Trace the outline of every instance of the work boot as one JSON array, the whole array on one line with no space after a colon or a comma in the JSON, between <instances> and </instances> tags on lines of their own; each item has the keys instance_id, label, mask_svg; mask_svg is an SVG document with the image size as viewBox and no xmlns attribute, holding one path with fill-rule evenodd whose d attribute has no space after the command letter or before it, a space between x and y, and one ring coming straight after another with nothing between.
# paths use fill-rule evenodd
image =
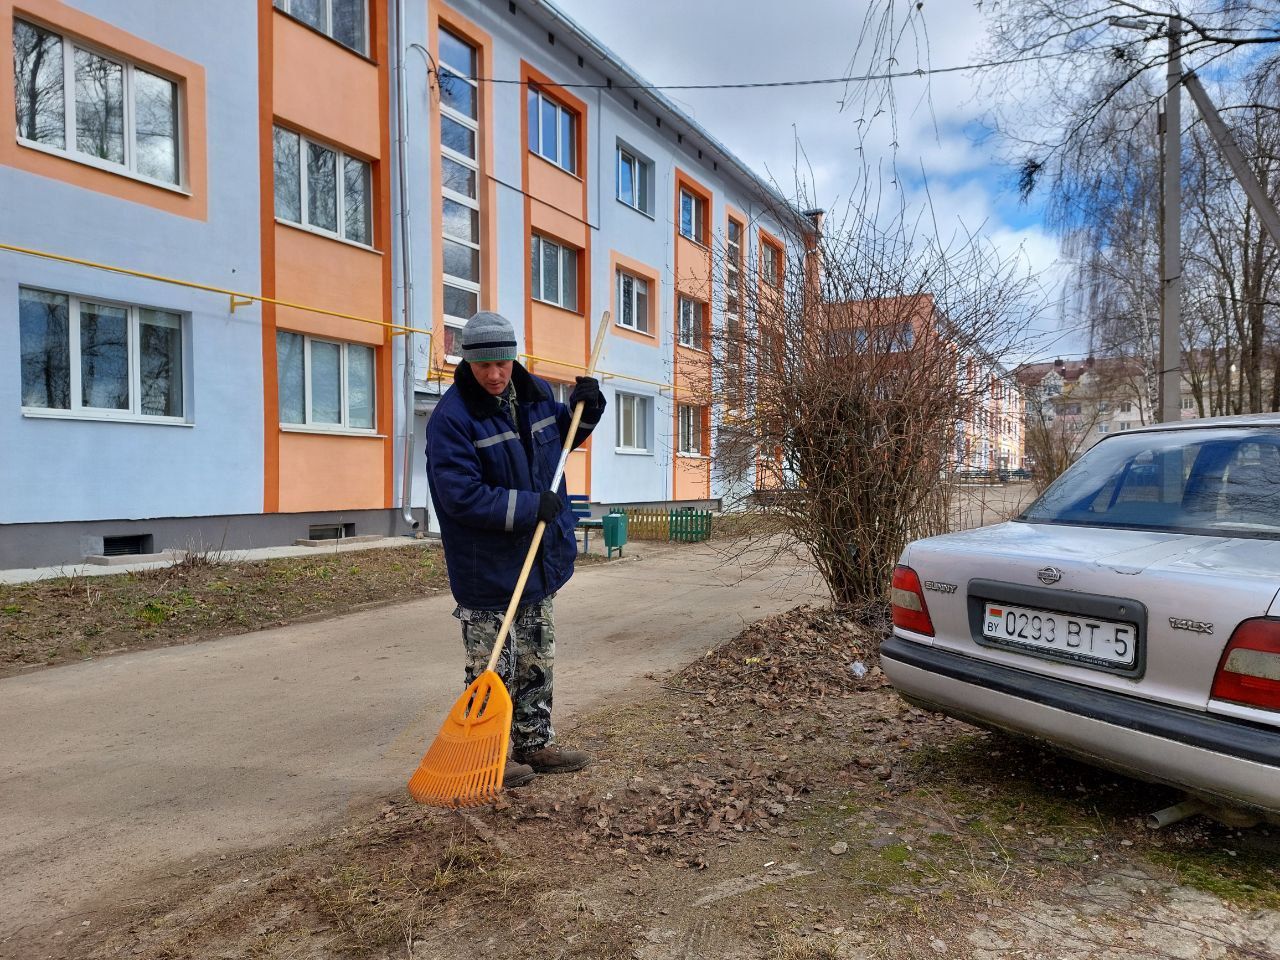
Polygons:
<instances>
[{"instance_id":1,"label":"work boot","mask_svg":"<svg viewBox=\"0 0 1280 960\"><path fill-rule=\"evenodd\" d=\"M549 745L537 750L517 754L517 760L531 767L536 773L553 774L577 771L591 764L596 759L585 751L569 750Z\"/></svg>"},{"instance_id":2,"label":"work boot","mask_svg":"<svg viewBox=\"0 0 1280 960\"><path fill-rule=\"evenodd\" d=\"M513 789L527 784L535 778L535 770L529 765L512 760L508 760L505 764L503 778L503 789Z\"/></svg>"}]
</instances>

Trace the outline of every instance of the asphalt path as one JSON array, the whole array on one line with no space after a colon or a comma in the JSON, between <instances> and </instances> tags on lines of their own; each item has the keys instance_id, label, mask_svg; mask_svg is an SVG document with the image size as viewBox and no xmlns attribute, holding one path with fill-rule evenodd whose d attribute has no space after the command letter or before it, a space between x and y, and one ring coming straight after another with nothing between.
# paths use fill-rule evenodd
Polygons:
<instances>
[{"instance_id":1,"label":"asphalt path","mask_svg":"<svg viewBox=\"0 0 1280 960\"><path fill-rule=\"evenodd\" d=\"M119 655L0 680L0 957L35 957L78 933L81 927L216 855L267 848L328 829L375 800L400 791L462 686L462 647L452 600L444 595L320 621L188 645ZM723 557L712 545L635 545L622 562L583 567L556 600L557 653L555 719L563 741L570 743L575 714L642 691L648 674L675 669L737 633L747 621L823 596L809 569L787 562L762 569Z\"/></svg>"}]
</instances>

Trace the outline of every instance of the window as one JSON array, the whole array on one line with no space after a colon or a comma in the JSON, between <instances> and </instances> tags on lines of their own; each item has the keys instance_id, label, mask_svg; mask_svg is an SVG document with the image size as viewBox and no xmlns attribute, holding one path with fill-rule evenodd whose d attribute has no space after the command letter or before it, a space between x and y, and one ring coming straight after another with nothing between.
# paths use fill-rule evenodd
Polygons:
<instances>
[{"instance_id":1,"label":"window","mask_svg":"<svg viewBox=\"0 0 1280 960\"><path fill-rule=\"evenodd\" d=\"M535 87L529 86L527 97L529 150L541 156L571 173L576 172L576 115L545 95Z\"/></svg>"},{"instance_id":2,"label":"window","mask_svg":"<svg viewBox=\"0 0 1280 960\"><path fill-rule=\"evenodd\" d=\"M639 211L652 215L652 164L638 156L620 143L617 148L617 176L616 191L617 199Z\"/></svg>"},{"instance_id":3,"label":"window","mask_svg":"<svg viewBox=\"0 0 1280 960\"><path fill-rule=\"evenodd\" d=\"M13 32L17 133L21 143L59 152L95 166L127 172L145 180L170 185L181 183L179 140L179 83L122 59L83 46L46 29L15 18Z\"/></svg>"},{"instance_id":4,"label":"window","mask_svg":"<svg viewBox=\"0 0 1280 960\"><path fill-rule=\"evenodd\" d=\"M275 7L360 54L367 55L367 0L274 0Z\"/></svg>"},{"instance_id":5,"label":"window","mask_svg":"<svg viewBox=\"0 0 1280 960\"><path fill-rule=\"evenodd\" d=\"M1097 425L1097 432L1100 434L1107 434L1109 431L1109 425L1105 423L1101 423Z\"/></svg>"},{"instance_id":6,"label":"window","mask_svg":"<svg viewBox=\"0 0 1280 960\"><path fill-rule=\"evenodd\" d=\"M569 406L569 397L574 385L564 382L557 382L553 381L548 383L551 388L555 402Z\"/></svg>"},{"instance_id":7,"label":"window","mask_svg":"<svg viewBox=\"0 0 1280 960\"><path fill-rule=\"evenodd\" d=\"M762 273L764 282L772 286L780 286L782 282L782 252L775 244L765 241L762 245Z\"/></svg>"},{"instance_id":8,"label":"window","mask_svg":"<svg viewBox=\"0 0 1280 960\"><path fill-rule=\"evenodd\" d=\"M577 273L578 250L558 244L535 234L532 239L531 256L532 295L534 299L576 311L578 286Z\"/></svg>"},{"instance_id":9,"label":"window","mask_svg":"<svg viewBox=\"0 0 1280 960\"><path fill-rule=\"evenodd\" d=\"M651 421L651 398L618 392L616 396L617 401L617 448L621 451L650 453L649 438L649 429Z\"/></svg>"},{"instance_id":10,"label":"window","mask_svg":"<svg viewBox=\"0 0 1280 960\"><path fill-rule=\"evenodd\" d=\"M1133 404L1129 401L1124 401L1120 403L1119 409L1120 413L1127 414L1132 412Z\"/></svg>"},{"instance_id":11,"label":"window","mask_svg":"<svg viewBox=\"0 0 1280 960\"><path fill-rule=\"evenodd\" d=\"M1194 396L1181 397L1181 411L1192 411L1196 409L1196 404Z\"/></svg>"},{"instance_id":12,"label":"window","mask_svg":"<svg viewBox=\"0 0 1280 960\"><path fill-rule=\"evenodd\" d=\"M618 303L617 324L622 327L644 333L650 333L647 281L622 270L617 270Z\"/></svg>"},{"instance_id":13,"label":"window","mask_svg":"<svg viewBox=\"0 0 1280 960\"><path fill-rule=\"evenodd\" d=\"M459 362L461 328L479 309L481 254L479 179L479 90L472 77L477 76L478 52L474 46L446 29L439 31L440 158L442 185L442 228L444 352L448 362Z\"/></svg>"},{"instance_id":14,"label":"window","mask_svg":"<svg viewBox=\"0 0 1280 960\"><path fill-rule=\"evenodd\" d=\"M28 410L61 410L77 413L151 417L178 420L184 417L184 388L185 326L181 314L137 306L93 300L23 287L19 291L19 315L22 406Z\"/></svg>"},{"instance_id":15,"label":"window","mask_svg":"<svg viewBox=\"0 0 1280 960\"><path fill-rule=\"evenodd\" d=\"M374 375L374 351L370 346L317 339L295 333L277 331L279 414L281 423L323 429L372 431L374 427L375 380Z\"/></svg>"},{"instance_id":16,"label":"window","mask_svg":"<svg viewBox=\"0 0 1280 960\"><path fill-rule=\"evenodd\" d=\"M703 451L703 408L698 406L684 405L678 405L678 452L687 455L701 455Z\"/></svg>"},{"instance_id":17,"label":"window","mask_svg":"<svg viewBox=\"0 0 1280 960\"><path fill-rule=\"evenodd\" d=\"M682 296L679 300L679 324L678 335L680 344L697 349L703 349L705 308L701 302Z\"/></svg>"},{"instance_id":18,"label":"window","mask_svg":"<svg viewBox=\"0 0 1280 960\"><path fill-rule=\"evenodd\" d=\"M277 125L274 129L273 163L274 169L274 202L276 218L367 246L371 245L371 173L369 164L301 136Z\"/></svg>"},{"instance_id":19,"label":"window","mask_svg":"<svg viewBox=\"0 0 1280 960\"><path fill-rule=\"evenodd\" d=\"M680 234L685 237L701 244L705 243L706 229L706 200L699 196L685 189L680 190Z\"/></svg>"}]
</instances>

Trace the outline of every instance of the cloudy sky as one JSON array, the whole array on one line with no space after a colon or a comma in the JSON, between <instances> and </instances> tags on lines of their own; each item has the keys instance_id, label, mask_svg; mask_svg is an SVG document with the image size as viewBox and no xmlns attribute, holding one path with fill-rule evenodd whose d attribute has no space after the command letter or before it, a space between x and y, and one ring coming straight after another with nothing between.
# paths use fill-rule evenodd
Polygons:
<instances>
[{"instance_id":1,"label":"cloudy sky","mask_svg":"<svg viewBox=\"0 0 1280 960\"><path fill-rule=\"evenodd\" d=\"M866 118L855 92L840 85L743 90L663 91L747 163L793 194L797 138L812 169L816 205L836 211L848 200L863 164L858 131L865 130L866 162L883 170L886 189L903 189L908 205L923 204L925 176L940 232L980 228L1003 252L1019 251L1051 286L1057 279L1057 241L1042 227L1039 208L1020 204L1009 170L997 162L995 146L981 137L984 109L969 73L951 73L931 78L896 79L896 131L888 113ZM874 64L854 56L868 0L837 0L700 2L696 0L649 0L639 7L629 0L554 0L557 5L653 84L750 82L839 77L866 72ZM984 24L971 0L927 0L925 14L926 36L918 33L920 57L935 68L980 61ZM1050 354L1083 349L1078 336L1047 336L1036 349ZM909 39L896 69L915 69L917 43ZM1043 321L1047 329L1057 326L1056 315Z\"/></svg>"}]
</instances>

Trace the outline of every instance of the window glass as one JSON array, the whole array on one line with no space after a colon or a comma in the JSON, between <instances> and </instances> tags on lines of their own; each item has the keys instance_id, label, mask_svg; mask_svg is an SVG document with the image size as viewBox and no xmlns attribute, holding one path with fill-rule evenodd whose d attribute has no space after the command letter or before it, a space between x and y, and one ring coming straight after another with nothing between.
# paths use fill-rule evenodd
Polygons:
<instances>
[{"instance_id":1,"label":"window glass","mask_svg":"<svg viewBox=\"0 0 1280 960\"><path fill-rule=\"evenodd\" d=\"M441 63L453 68L464 76L475 77L474 48L447 30L441 30L439 36L439 54Z\"/></svg>"},{"instance_id":2,"label":"window glass","mask_svg":"<svg viewBox=\"0 0 1280 960\"><path fill-rule=\"evenodd\" d=\"M124 128L124 69L122 65L91 52L77 48L75 52L76 129L78 150L88 155L120 164L125 163Z\"/></svg>"},{"instance_id":3,"label":"window glass","mask_svg":"<svg viewBox=\"0 0 1280 960\"><path fill-rule=\"evenodd\" d=\"M344 228L346 238L355 242L370 245L372 241L371 218L371 170L369 164L351 157L344 157Z\"/></svg>"},{"instance_id":4,"label":"window glass","mask_svg":"<svg viewBox=\"0 0 1280 960\"><path fill-rule=\"evenodd\" d=\"M18 137L60 148L65 148L65 105L62 37L20 20L14 20L13 33L14 59L14 74Z\"/></svg>"},{"instance_id":5,"label":"window glass","mask_svg":"<svg viewBox=\"0 0 1280 960\"><path fill-rule=\"evenodd\" d=\"M455 120L443 115L440 120L441 126L441 139L442 145L462 155L472 158L476 157L476 132Z\"/></svg>"},{"instance_id":6,"label":"window glass","mask_svg":"<svg viewBox=\"0 0 1280 960\"><path fill-rule=\"evenodd\" d=\"M365 7L368 0L331 0L332 26L331 34L334 39L351 49L362 54L366 52L365 23Z\"/></svg>"},{"instance_id":7,"label":"window glass","mask_svg":"<svg viewBox=\"0 0 1280 960\"><path fill-rule=\"evenodd\" d=\"M460 357L461 353L461 344L462 328L455 326L446 324L444 328L443 349L446 356Z\"/></svg>"},{"instance_id":8,"label":"window glass","mask_svg":"<svg viewBox=\"0 0 1280 960\"><path fill-rule=\"evenodd\" d=\"M288 11L296 18L318 30L324 31L325 7L325 0L288 0Z\"/></svg>"},{"instance_id":9,"label":"window glass","mask_svg":"<svg viewBox=\"0 0 1280 960\"><path fill-rule=\"evenodd\" d=\"M19 320L23 406L57 409L69 409L71 405L71 382L69 334L69 298L63 295L25 289L20 289L19 306Z\"/></svg>"},{"instance_id":10,"label":"window glass","mask_svg":"<svg viewBox=\"0 0 1280 960\"><path fill-rule=\"evenodd\" d=\"M337 425L341 423L341 345L312 339L310 346L311 417L312 423Z\"/></svg>"},{"instance_id":11,"label":"window glass","mask_svg":"<svg viewBox=\"0 0 1280 960\"><path fill-rule=\"evenodd\" d=\"M557 140L558 130L556 105L549 100L543 99L541 106L541 147L539 152L545 157L553 162L558 162L557 149Z\"/></svg>"},{"instance_id":12,"label":"window glass","mask_svg":"<svg viewBox=\"0 0 1280 960\"><path fill-rule=\"evenodd\" d=\"M539 239L535 236L531 244L531 262L530 266L531 286L530 296L535 299L543 299L542 288L541 252Z\"/></svg>"},{"instance_id":13,"label":"window glass","mask_svg":"<svg viewBox=\"0 0 1280 960\"><path fill-rule=\"evenodd\" d=\"M181 318L177 314L141 308L139 312L141 412L146 415L178 417L183 416L183 370Z\"/></svg>"},{"instance_id":14,"label":"window glass","mask_svg":"<svg viewBox=\"0 0 1280 960\"><path fill-rule=\"evenodd\" d=\"M635 309L636 329L642 332L650 332L648 323L649 315L648 311L647 282L635 277L635 294L636 304Z\"/></svg>"},{"instance_id":15,"label":"window glass","mask_svg":"<svg viewBox=\"0 0 1280 960\"><path fill-rule=\"evenodd\" d=\"M618 155L618 199L632 206L638 206L635 197L634 170L634 158L619 148Z\"/></svg>"},{"instance_id":16,"label":"window glass","mask_svg":"<svg viewBox=\"0 0 1280 960\"><path fill-rule=\"evenodd\" d=\"M307 142L307 208L308 222L313 226L334 232L338 230L337 213L337 165L335 152L312 142Z\"/></svg>"},{"instance_id":17,"label":"window glass","mask_svg":"<svg viewBox=\"0 0 1280 960\"><path fill-rule=\"evenodd\" d=\"M477 293L459 288L447 283L444 286L443 308L445 314L462 319L464 321L469 320L478 310L478 297Z\"/></svg>"},{"instance_id":18,"label":"window glass","mask_svg":"<svg viewBox=\"0 0 1280 960\"><path fill-rule=\"evenodd\" d=\"M447 198L443 201L443 228L446 235L475 243L479 241L479 213L473 208Z\"/></svg>"},{"instance_id":19,"label":"window glass","mask_svg":"<svg viewBox=\"0 0 1280 960\"><path fill-rule=\"evenodd\" d=\"M619 279L620 293L619 297L620 303L620 322L623 326L635 328L635 320L633 300L634 296L634 280L629 274L619 273Z\"/></svg>"},{"instance_id":20,"label":"window glass","mask_svg":"<svg viewBox=\"0 0 1280 960\"><path fill-rule=\"evenodd\" d=\"M301 424L305 422L305 391L304 338L298 334L279 331L277 335L277 369L280 423Z\"/></svg>"},{"instance_id":21,"label":"window glass","mask_svg":"<svg viewBox=\"0 0 1280 960\"><path fill-rule=\"evenodd\" d=\"M1129 433L1104 440L1081 456L1019 519L1029 522L1162 530L1218 536L1255 536L1280 539L1280 431L1274 428L1220 429Z\"/></svg>"},{"instance_id":22,"label":"window glass","mask_svg":"<svg viewBox=\"0 0 1280 960\"><path fill-rule=\"evenodd\" d=\"M443 264L445 273L455 277L477 283L479 282L479 252L475 249L445 238L443 242Z\"/></svg>"},{"instance_id":23,"label":"window glass","mask_svg":"<svg viewBox=\"0 0 1280 960\"><path fill-rule=\"evenodd\" d=\"M298 134L275 126L273 135L274 139L273 152L275 217L298 223L302 222L301 197L300 141Z\"/></svg>"},{"instance_id":24,"label":"window glass","mask_svg":"<svg viewBox=\"0 0 1280 960\"><path fill-rule=\"evenodd\" d=\"M128 310L120 307L80 302L81 401L83 406L106 409L129 410L129 369Z\"/></svg>"},{"instance_id":25,"label":"window glass","mask_svg":"<svg viewBox=\"0 0 1280 960\"><path fill-rule=\"evenodd\" d=\"M574 172L576 168L576 155L573 131L573 116L568 111L560 110L559 115L560 136L559 149L559 162L562 167L570 172Z\"/></svg>"},{"instance_id":26,"label":"window glass","mask_svg":"<svg viewBox=\"0 0 1280 960\"><path fill-rule=\"evenodd\" d=\"M175 83L138 68L133 70L135 114L134 118L138 173L170 183L179 182L177 119L177 88Z\"/></svg>"},{"instance_id":27,"label":"window glass","mask_svg":"<svg viewBox=\"0 0 1280 960\"><path fill-rule=\"evenodd\" d=\"M568 309L577 310L577 254L575 250L566 247L561 249L563 265L562 272L562 292L561 305Z\"/></svg>"},{"instance_id":28,"label":"window glass","mask_svg":"<svg viewBox=\"0 0 1280 960\"><path fill-rule=\"evenodd\" d=\"M542 291L543 299L555 303L559 302L560 287L559 264L559 249L556 245L546 241L542 241Z\"/></svg>"},{"instance_id":29,"label":"window glass","mask_svg":"<svg viewBox=\"0 0 1280 960\"><path fill-rule=\"evenodd\" d=\"M477 92L475 87L446 68L441 68L438 75L441 104L473 119L477 118Z\"/></svg>"},{"instance_id":30,"label":"window glass","mask_svg":"<svg viewBox=\"0 0 1280 960\"><path fill-rule=\"evenodd\" d=\"M347 349L348 427L360 429L372 429L374 425L374 352L370 347L348 343Z\"/></svg>"},{"instance_id":31,"label":"window glass","mask_svg":"<svg viewBox=\"0 0 1280 960\"><path fill-rule=\"evenodd\" d=\"M476 181L476 171L447 157L441 157L441 164L443 187L454 192L475 200L477 196Z\"/></svg>"}]
</instances>

